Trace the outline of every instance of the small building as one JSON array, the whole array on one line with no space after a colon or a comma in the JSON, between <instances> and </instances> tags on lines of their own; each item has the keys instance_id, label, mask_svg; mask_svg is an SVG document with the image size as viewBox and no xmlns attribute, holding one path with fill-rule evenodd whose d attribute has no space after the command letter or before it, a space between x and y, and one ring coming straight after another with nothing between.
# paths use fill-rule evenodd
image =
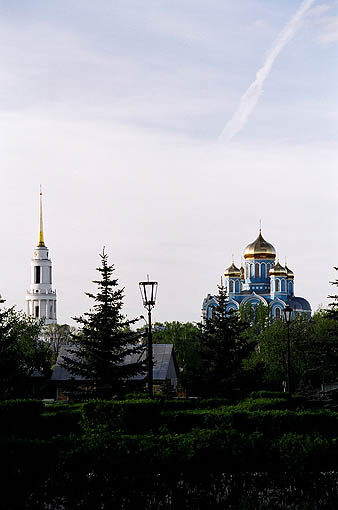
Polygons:
<instances>
[{"instance_id":1,"label":"small building","mask_svg":"<svg viewBox=\"0 0 338 510\"><path fill-rule=\"evenodd\" d=\"M173 344L153 344L153 387L154 393L160 392L163 384L167 381L169 381L174 391L176 391L177 385L177 373L178 371ZM52 382L56 388L56 400L68 400L68 392L71 385L85 389L89 389L88 382L81 376L71 374L68 370L61 366L63 356L67 355L67 346L63 346L51 377ZM124 365L146 359L146 347L141 355L137 354L127 356L124 361ZM129 379L135 383L135 388L142 386L146 379L146 373L141 373Z\"/></svg>"}]
</instances>

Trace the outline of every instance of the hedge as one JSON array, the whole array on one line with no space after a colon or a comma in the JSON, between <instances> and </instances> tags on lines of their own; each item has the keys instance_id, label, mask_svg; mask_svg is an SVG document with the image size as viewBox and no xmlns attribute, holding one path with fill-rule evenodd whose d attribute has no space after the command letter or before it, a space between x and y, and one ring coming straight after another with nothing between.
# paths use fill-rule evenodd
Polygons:
<instances>
[{"instance_id":1,"label":"hedge","mask_svg":"<svg viewBox=\"0 0 338 510\"><path fill-rule=\"evenodd\" d=\"M36 434L36 430L39 426L40 417L44 407L43 402L35 400L25 400L12 400L0 401L0 436L10 436L31 437Z\"/></svg>"},{"instance_id":2,"label":"hedge","mask_svg":"<svg viewBox=\"0 0 338 510\"><path fill-rule=\"evenodd\" d=\"M199 400L195 399L183 400L168 400L156 399L152 400L146 399L142 400L117 401L105 401L99 400L93 401L83 404L82 411L83 418L82 423L85 430L104 426L107 430L114 431L122 431L126 433L140 433L158 430L159 427L166 425L165 420L166 412L183 412L200 408L207 410L213 408L217 408L228 403L228 401L221 399L215 399Z\"/></svg>"},{"instance_id":3,"label":"hedge","mask_svg":"<svg viewBox=\"0 0 338 510\"><path fill-rule=\"evenodd\" d=\"M151 435L120 435L98 436L92 441L70 439L45 441L11 440L0 442L2 491L2 507L6 510L17 508L30 509L106 509L114 507L127 509L138 508L143 509L168 508L168 501L172 508L217 508L217 502L222 501L220 508L240 508L235 505L244 495L249 501L252 487L245 482L254 478L262 485L258 478L260 474L266 488L274 480L273 493L270 485L270 508L280 508L272 498L285 497L281 491L288 480L288 494L298 484L299 488L316 486L316 490L329 499L330 503L337 500L338 462L338 449L337 438L329 439L317 434L284 434L278 439L268 439L256 432L249 434L233 430L196 430L187 434ZM313 499L313 508L320 508ZM13 492L12 485L21 489Z\"/></svg>"}]
</instances>

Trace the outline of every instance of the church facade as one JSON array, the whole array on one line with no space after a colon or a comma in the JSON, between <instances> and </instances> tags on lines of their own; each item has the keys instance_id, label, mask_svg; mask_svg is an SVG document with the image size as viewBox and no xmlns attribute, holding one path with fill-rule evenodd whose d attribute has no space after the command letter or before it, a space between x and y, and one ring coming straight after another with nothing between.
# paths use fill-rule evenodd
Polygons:
<instances>
[{"instance_id":1,"label":"church facade","mask_svg":"<svg viewBox=\"0 0 338 510\"><path fill-rule=\"evenodd\" d=\"M37 246L35 247L31 261L31 281L29 290L26 293L26 314L37 319L44 319L45 325L57 323L56 299L57 301L56 292L52 287L52 262L49 255L49 251L44 242L43 222L42 211L42 193L40 189L40 221L39 240Z\"/></svg>"},{"instance_id":2,"label":"church facade","mask_svg":"<svg viewBox=\"0 0 338 510\"><path fill-rule=\"evenodd\" d=\"M283 317L283 311L287 303L292 309L292 315L301 314L307 318L311 318L311 305L305 298L294 296L294 274L286 265L282 266L276 258L275 248L263 238L260 228L258 238L246 247L244 253L244 262L239 270L233 262L224 272L224 284L228 297L226 310L240 311L240 307L250 304L253 308L261 303L269 308L271 318L278 319ZM203 319L211 318L213 309L218 304L215 296L208 294L203 302L202 309Z\"/></svg>"}]
</instances>

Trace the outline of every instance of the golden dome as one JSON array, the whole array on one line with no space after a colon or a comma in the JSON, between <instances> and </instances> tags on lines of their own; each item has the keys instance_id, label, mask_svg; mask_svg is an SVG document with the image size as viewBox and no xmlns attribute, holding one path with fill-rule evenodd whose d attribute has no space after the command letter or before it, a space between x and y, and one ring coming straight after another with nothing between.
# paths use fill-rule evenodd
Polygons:
<instances>
[{"instance_id":1,"label":"golden dome","mask_svg":"<svg viewBox=\"0 0 338 510\"><path fill-rule=\"evenodd\" d=\"M226 269L224 275L228 277L240 277L240 269L237 268L234 264L234 262L232 262L231 266Z\"/></svg>"},{"instance_id":2,"label":"golden dome","mask_svg":"<svg viewBox=\"0 0 338 510\"><path fill-rule=\"evenodd\" d=\"M276 256L276 252L274 247L263 238L260 229L257 239L246 247L244 253L244 259L274 259Z\"/></svg>"},{"instance_id":3,"label":"golden dome","mask_svg":"<svg viewBox=\"0 0 338 510\"><path fill-rule=\"evenodd\" d=\"M294 278L294 274L292 270L290 270L286 265L285 268L287 275L288 278Z\"/></svg>"},{"instance_id":4,"label":"golden dome","mask_svg":"<svg viewBox=\"0 0 338 510\"><path fill-rule=\"evenodd\" d=\"M284 276L284 278L287 274L287 269L280 264L279 261L275 264L275 266L271 268L269 274L275 276Z\"/></svg>"}]
</instances>

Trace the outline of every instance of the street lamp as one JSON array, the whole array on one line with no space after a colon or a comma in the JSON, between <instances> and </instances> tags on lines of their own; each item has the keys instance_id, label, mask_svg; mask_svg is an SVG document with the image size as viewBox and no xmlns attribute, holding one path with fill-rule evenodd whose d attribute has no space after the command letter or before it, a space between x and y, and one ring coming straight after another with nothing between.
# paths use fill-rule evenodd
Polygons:
<instances>
[{"instance_id":1,"label":"street lamp","mask_svg":"<svg viewBox=\"0 0 338 510\"><path fill-rule=\"evenodd\" d=\"M152 336L151 310L155 305L157 293L158 282L153 281L149 281L149 276L148 274L147 281L139 282L139 286L141 294L144 307L148 310L148 339L147 346L148 368L148 393L150 398L154 397L153 396L153 359Z\"/></svg>"},{"instance_id":2,"label":"street lamp","mask_svg":"<svg viewBox=\"0 0 338 510\"><path fill-rule=\"evenodd\" d=\"M290 397L291 395L291 362L290 341L290 326L292 315L292 309L289 304L287 304L284 309L284 318L287 325L287 379L288 393Z\"/></svg>"}]
</instances>

